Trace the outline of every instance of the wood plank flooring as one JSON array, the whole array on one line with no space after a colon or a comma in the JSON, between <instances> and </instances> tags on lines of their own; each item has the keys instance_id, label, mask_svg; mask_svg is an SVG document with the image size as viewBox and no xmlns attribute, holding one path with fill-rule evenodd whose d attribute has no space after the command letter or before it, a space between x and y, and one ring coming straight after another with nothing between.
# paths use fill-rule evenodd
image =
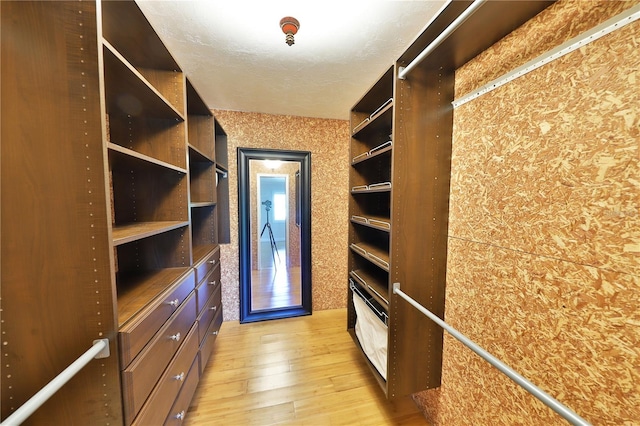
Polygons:
<instances>
[{"instance_id":1,"label":"wood plank flooring","mask_svg":"<svg viewBox=\"0 0 640 426\"><path fill-rule=\"evenodd\" d=\"M240 325L237 321L224 322L214 346L214 350L189 409L185 422L187 426L205 425L427 425L426 421L409 396L395 404L388 403L358 349L346 330L346 309L313 312L310 316Z\"/></svg>"},{"instance_id":2,"label":"wood plank flooring","mask_svg":"<svg viewBox=\"0 0 640 426\"><path fill-rule=\"evenodd\" d=\"M296 306L302 305L301 294L301 271L300 267L293 267L287 268L282 265L278 269L274 268L258 270L252 270L251 287L251 305L252 310L272 309Z\"/></svg>"}]
</instances>

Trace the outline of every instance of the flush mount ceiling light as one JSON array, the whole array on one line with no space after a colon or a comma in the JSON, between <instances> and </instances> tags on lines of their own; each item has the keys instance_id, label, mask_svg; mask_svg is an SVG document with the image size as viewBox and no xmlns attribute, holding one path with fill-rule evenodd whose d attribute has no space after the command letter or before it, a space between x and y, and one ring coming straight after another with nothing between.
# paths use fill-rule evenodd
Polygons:
<instances>
[{"instance_id":1,"label":"flush mount ceiling light","mask_svg":"<svg viewBox=\"0 0 640 426\"><path fill-rule=\"evenodd\" d=\"M286 36L286 43L290 46L294 44L294 36L297 32L300 26L299 21L292 17L285 17L280 20L280 26L283 32Z\"/></svg>"}]
</instances>

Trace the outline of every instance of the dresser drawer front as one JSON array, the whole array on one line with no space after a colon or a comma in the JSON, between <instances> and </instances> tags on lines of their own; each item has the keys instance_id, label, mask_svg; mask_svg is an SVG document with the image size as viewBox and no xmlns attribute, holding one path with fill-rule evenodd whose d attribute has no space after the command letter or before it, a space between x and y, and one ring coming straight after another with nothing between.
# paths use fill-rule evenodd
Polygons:
<instances>
[{"instance_id":1,"label":"dresser drawer front","mask_svg":"<svg viewBox=\"0 0 640 426\"><path fill-rule=\"evenodd\" d=\"M221 297L221 291L219 286L213 294L209 299L206 304L203 310L200 314L198 318L199 342L202 342L211 323L217 312L222 310Z\"/></svg>"},{"instance_id":2,"label":"dresser drawer front","mask_svg":"<svg viewBox=\"0 0 640 426\"><path fill-rule=\"evenodd\" d=\"M200 378L197 360L192 365L184 384L164 424L168 426L174 426L182 425L189 406L198 384Z\"/></svg>"},{"instance_id":3,"label":"dresser drawer front","mask_svg":"<svg viewBox=\"0 0 640 426\"><path fill-rule=\"evenodd\" d=\"M198 314L200 314L211 296L216 290L220 285L220 269L219 265L209 272L209 273L205 279L203 279L197 288L197 306Z\"/></svg>"},{"instance_id":4,"label":"dresser drawer front","mask_svg":"<svg viewBox=\"0 0 640 426\"><path fill-rule=\"evenodd\" d=\"M220 250L218 245L214 250L201 261L195 265L196 277L196 283L201 283L208 273L216 267L220 262Z\"/></svg>"},{"instance_id":5,"label":"dresser drawer front","mask_svg":"<svg viewBox=\"0 0 640 426\"><path fill-rule=\"evenodd\" d=\"M193 293L154 337L150 343L123 372L122 376L124 392L124 406L125 420L128 425L137 414L170 361L184 340L196 317L195 293Z\"/></svg>"},{"instance_id":6,"label":"dresser drawer front","mask_svg":"<svg viewBox=\"0 0 640 426\"><path fill-rule=\"evenodd\" d=\"M195 287L195 275L192 269L190 273L184 276L173 285L163 294L159 297L146 309L122 327L119 332L119 343L121 364L122 368L126 367L139 353L154 335L163 325L167 320L179 307L189 295Z\"/></svg>"},{"instance_id":7,"label":"dresser drawer front","mask_svg":"<svg viewBox=\"0 0 640 426\"><path fill-rule=\"evenodd\" d=\"M208 328L206 334L202 343L200 347L200 374L202 374L208 362L210 357L213 350L213 345L217 337L223 321L223 316L222 309L221 309L214 318L212 322Z\"/></svg>"},{"instance_id":8,"label":"dresser drawer front","mask_svg":"<svg viewBox=\"0 0 640 426\"><path fill-rule=\"evenodd\" d=\"M193 363L197 356L199 347L197 325L194 324L177 354L165 371L151 395L135 419L133 424L137 426L156 425L162 424L169 414L171 406L173 405L181 389L186 382L189 371Z\"/></svg>"}]
</instances>

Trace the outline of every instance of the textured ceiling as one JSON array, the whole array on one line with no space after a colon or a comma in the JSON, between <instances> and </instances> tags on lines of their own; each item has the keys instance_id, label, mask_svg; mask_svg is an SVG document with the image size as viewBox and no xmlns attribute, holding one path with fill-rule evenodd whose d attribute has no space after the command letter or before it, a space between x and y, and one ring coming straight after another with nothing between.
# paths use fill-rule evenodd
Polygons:
<instances>
[{"instance_id":1,"label":"textured ceiling","mask_svg":"<svg viewBox=\"0 0 640 426\"><path fill-rule=\"evenodd\" d=\"M348 111L385 70L395 61L441 8L446 1L399 1L355 0L313 2L303 0L279 1L188 0L184 1L136 0L145 15L210 108L219 109L325 118L348 119ZM301 22L294 46L288 46L278 23L285 16L293 16Z\"/></svg>"}]
</instances>

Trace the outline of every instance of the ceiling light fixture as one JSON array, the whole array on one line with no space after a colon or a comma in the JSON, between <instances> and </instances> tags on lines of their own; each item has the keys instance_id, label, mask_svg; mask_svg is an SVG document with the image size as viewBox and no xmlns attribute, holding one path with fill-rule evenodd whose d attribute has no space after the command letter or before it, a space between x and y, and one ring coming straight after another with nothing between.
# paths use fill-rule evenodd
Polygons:
<instances>
[{"instance_id":1,"label":"ceiling light fixture","mask_svg":"<svg viewBox=\"0 0 640 426\"><path fill-rule=\"evenodd\" d=\"M290 46L294 44L294 36L297 32L300 26L299 21L292 17L285 17L280 20L280 26L283 32L286 36L286 43Z\"/></svg>"}]
</instances>

